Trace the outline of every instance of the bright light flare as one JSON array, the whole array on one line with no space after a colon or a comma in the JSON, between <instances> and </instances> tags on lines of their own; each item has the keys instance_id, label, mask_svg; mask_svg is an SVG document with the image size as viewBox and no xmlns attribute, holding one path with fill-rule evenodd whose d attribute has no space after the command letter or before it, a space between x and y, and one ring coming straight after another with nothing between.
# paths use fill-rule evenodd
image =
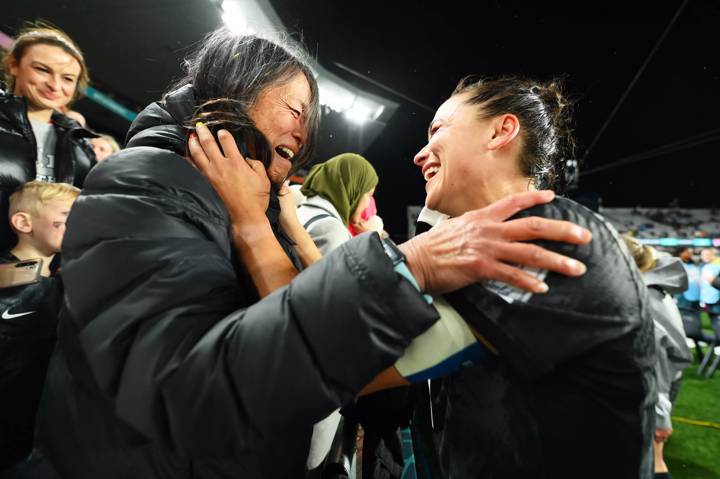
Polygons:
<instances>
[{"instance_id":1,"label":"bright light flare","mask_svg":"<svg viewBox=\"0 0 720 479\"><path fill-rule=\"evenodd\" d=\"M236 2L229 0L225 0L222 4L222 8L223 12L221 17L226 26L235 33L244 34L252 33L250 29L246 18L239 7Z\"/></svg>"}]
</instances>

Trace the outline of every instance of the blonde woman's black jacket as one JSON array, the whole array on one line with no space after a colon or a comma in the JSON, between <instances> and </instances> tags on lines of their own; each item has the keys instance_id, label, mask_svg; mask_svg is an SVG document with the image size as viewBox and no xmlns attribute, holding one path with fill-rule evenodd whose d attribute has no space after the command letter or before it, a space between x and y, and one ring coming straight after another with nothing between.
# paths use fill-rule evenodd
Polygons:
<instances>
[{"instance_id":1,"label":"blonde woman's black jacket","mask_svg":"<svg viewBox=\"0 0 720 479\"><path fill-rule=\"evenodd\" d=\"M379 372L393 363L413 337L430 327L437 315L407 281L396 274L376 234L356 238L303 272L290 284L258 302L256 293L243 279L243 267L234 256L227 210L207 180L184 159L185 133L178 125L187 120L192 106L191 91L185 90L145 109L131 129L129 147L97 166L90 174L70 216L63 249L64 307L60 320L58 349L50 365L39 417L39 447L62 478L302 478L313 424L349 401Z\"/></svg>"},{"instance_id":2,"label":"blonde woman's black jacket","mask_svg":"<svg viewBox=\"0 0 720 479\"><path fill-rule=\"evenodd\" d=\"M5 250L13 246L16 238L9 228L7 217L9 196L21 185L36 178L36 169L37 147L33 130L27 115L27 102L25 98L6 94L0 91L0 250ZM85 139L97 136L83 128L75 121L59 113L54 113L51 118L57 137L55 156L57 181L72 184L81 188L86 175L96 161L92 148Z\"/></svg>"}]
</instances>

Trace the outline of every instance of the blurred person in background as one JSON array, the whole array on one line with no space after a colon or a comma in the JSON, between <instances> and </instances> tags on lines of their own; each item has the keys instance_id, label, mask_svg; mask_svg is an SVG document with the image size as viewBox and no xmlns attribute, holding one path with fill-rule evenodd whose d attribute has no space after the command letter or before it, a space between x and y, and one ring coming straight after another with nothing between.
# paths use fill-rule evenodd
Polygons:
<instances>
[{"instance_id":1,"label":"blurred person in background","mask_svg":"<svg viewBox=\"0 0 720 479\"><path fill-rule=\"evenodd\" d=\"M370 162L360 155L352 153L344 153L312 167L306 178L301 190L305 198L298 208L297 214L300 222L310 235L323 255L328 253L352 237L348 229L349 225L360 225L362 221L361 215L368 206L379 180L376 172Z\"/></svg>"},{"instance_id":2,"label":"blurred person in background","mask_svg":"<svg viewBox=\"0 0 720 479\"><path fill-rule=\"evenodd\" d=\"M352 224L352 223L347 227L353 237L364 232L371 231L375 231L381 234L381 236L388 236L387 232L384 229L384 223L382 219L378 214L376 201L374 196L372 196L366 209L362 211L358 223Z\"/></svg>"},{"instance_id":3,"label":"blurred person in background","mask_svg":"<svg viewBox=\"0 0 720 479\"><path fill-rule=\"evenodd\" d=\"M664 446L672 434L672 424L671 417L672 409L680 389L683 372L692 362L692 355L686 343L686 336L680 312L671 295L688 291L688 276L682 258L676 258L642 243L636 239L626 235L622 237L643 276L644 283L648 289L649 307L653 319L657 360L655 372L658 388L658 397L655 409L655 431L653 439L655 479L670 479L670 473L664 458Z\"/></svg>"},{"instance_id":4,"label":"blurred person in background","mask_svg":"<svg viewBox=\"0 0 720 479\"><path fill-rule=\"evenodd\" d=\"M42 260L41 278L36 283L0 288L0 392L0 478L10 474L11 470L22 470L25 466L23 462L31 449L37 409L49 359L55 343L58 314L62 295L60 280L50 266L54 255L60 252L68 214L80 190L69 184L32 181L24 185L9 197L9 223L19 239L11 249L0 252L0 263L7 264L36 259Z\"/></svg>"},{"instance_id":5,"label":"blurred person in background","mask_svg":"<svg viewBox=\"0 0 720 479\"><path fill-rule=\"evenodd\" d=\"M32 180L66 183L81 187L88 172L96 162L91 146L86 140L95 136L75 121L59 112L78 98L80 90L89 83L88 71L82 52L69 36L57 28L40 24L22 29L10 50L2 61L6 93L0 92L0 216L6 217L8 209L8 197L21 185ZM15 238L5 221L0 227L0 249L6 249L14 243Z\"/></svg>"},{"instance_id":6,"label":"blurred person in background","mask_svg":"<svg viewBox=\"0 0 720 479\"><path fill-rule=\"evenodd\" d=\"M77 111L73 110L67 106L59 110L62 114L74 120L83 127L87 129L87 121L84 115Z\"/></svg>"},{"instance_id":7,"label":"blurred person in background","mask_svg":"<svg viewBox=\"0 0 720 479\"><path fill-rule=\"evenodd\" d=\"M116 140L111 135L99 133L97 138L92 138L90 142L98 162L102 161L112 154L120 151L120 147Z\"/></svg>"},{"instance_id":8,"label":"blurred person in background","mask_svg":"<svg viewBox=\"0 0 720 479\"><path fill-rule=\"evenodd\" d=\"M375 210L364 220L362 216L373 203L373 195L379 181L376 171L370 162L359 154L345 153L336 156L327 161L313 166L305 179L301 192L305 197L297 211L299 221L307 231L322 254L326 255L357 234L372 230L367 220L375 215ZM358 422L362 423L364 429L362 451L362 470L373 471L378 467L377 461L393 463L387 468L398 462L402 469L402 459L394 460L388 451L401 451L394 421L381 423L375 419L380 411L388 415L395 415L400 412L393 409L393 404L397 404L396 409L404 409L408 390L383 391L360 399L356 404L343 410L344 421L340 424L340 415L336 412L315 426L308 465L312 469L318 467L330 451L329 460L324 469L345 467L345 459L341 456L352 457ZM329 450L334 436L336 437L334 451Z\"/></svg>"},{"instance_id":9,"label":"blurred person in background","mask_svg":"<svg viewBox=\"0 0 720 479\"><path fill-rule=\"evenodd\" d=\"M718 289L720 272L720 263L716 262L717 256L714 248L706 248L701 251L700 284L700 294L699 296L700 306L710 314L712 321L720 315L720 289Z\"/></svg>"},{"instance_id":10,"label":"blurred person in background","mask_svg":"<svg viewBox=\"0 0 720 479\"><path fill-rule=\"evenodd\" d=\"M699 300L700 309L707 312L709 316L714 335L714 342L720 341L720 325L718 324L720 321L720 263L717 257L717 251L713 248L706 248L701 251L700 288L700 295ZM706 354L700 368L702 370L706 366L713 354L712 348Z\"/></svg>"},{"instance_id":11,"label":"blurred person in background","mask_svg":"<svg viewBox=\"0 0 720 479\"><path fill-rule=\"evenodd\" d=\"M696 311L699 305L700 291L700 271L701 267L694 261L693 254L693 248L685 247L680 249L676 252L676 256L680 259L688 278L688 286L686 290L676 296L679 308L682 310Z\"/></svg>"}]
</instances>

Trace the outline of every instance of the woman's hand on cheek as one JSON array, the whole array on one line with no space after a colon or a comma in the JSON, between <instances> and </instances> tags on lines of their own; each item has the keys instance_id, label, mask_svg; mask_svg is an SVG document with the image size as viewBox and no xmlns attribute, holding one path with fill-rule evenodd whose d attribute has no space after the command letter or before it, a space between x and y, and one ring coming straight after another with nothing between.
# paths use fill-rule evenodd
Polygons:
<instances>
[{"instance_id":1,"label":"woman's hand on cheek","mask_svg":"<svg viewBox=\"0 0 720 479\"><path fill-rule=\"evenodd\" d=\"M196 132L191 134L188 141L191 162L203 173L225 204L235 225L261 223L266 220L265 213L269 204L270 182L262 162L243 158L232 135L223 129L218 132L219 145L208 128L199 122L196 126Z\"/></svg>"}]
</instances>

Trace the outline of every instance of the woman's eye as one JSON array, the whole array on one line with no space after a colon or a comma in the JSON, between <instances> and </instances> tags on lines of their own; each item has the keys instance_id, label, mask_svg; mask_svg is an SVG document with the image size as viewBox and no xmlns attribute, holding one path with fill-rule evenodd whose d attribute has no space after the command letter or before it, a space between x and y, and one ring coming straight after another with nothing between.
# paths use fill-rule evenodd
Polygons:
<instances>
[{"instance_id":1,"label":"woman's eye","mask_svg":"<svg viewBox=\"0 0 720 479\"><path fill-rule=\"evenodd\" d=\"M294 108L290 107L290 109L292 113L295 118L300 118L301 114L302 113L298 110Z\"/></svg>"},{"instance_id":2,"label":"woman's eye","mask_svg":"<svg viewBox=\"0 0 720 479\"><path fill-rule=\"evenodd\" d=\"M53 222L53 227L55 228L59 228L65 224L64 222Z\"/></svg>"}]
</instances>

